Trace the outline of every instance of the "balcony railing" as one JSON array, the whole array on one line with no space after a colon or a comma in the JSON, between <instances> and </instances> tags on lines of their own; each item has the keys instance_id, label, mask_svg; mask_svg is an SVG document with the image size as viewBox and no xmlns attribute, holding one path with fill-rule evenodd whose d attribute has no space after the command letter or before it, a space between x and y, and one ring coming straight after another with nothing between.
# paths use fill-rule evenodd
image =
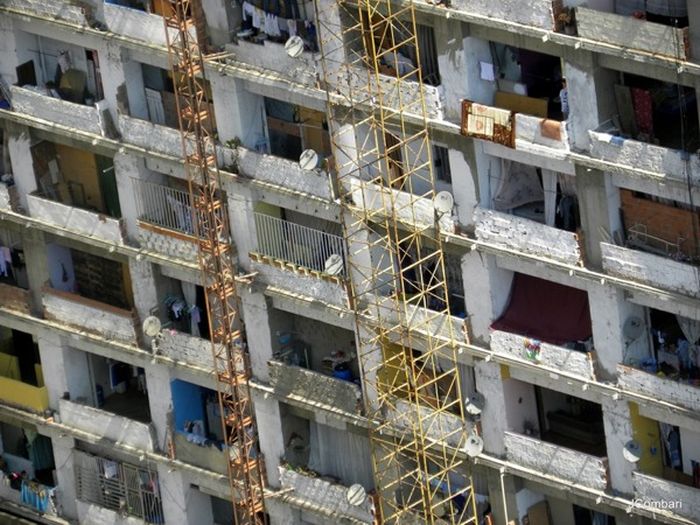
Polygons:
<instances>
[{"instance_id":1,"label":"balcony railing","mask_svg":"<svg viewBox=\"0 0 700 525\"><path fill-rule=\"evenodd\" d=\"M135 190L135 199L137 211L137 218L142 221L150 223L163 228L176 231L190 235L194 235L193 211L189 192L184 191L134 178L132 182Z\"/></svg>"},{"instance_id":2,"label":"balcony railing","mask_svg":"<svg viewBox=\"0 0 700 525\"><path fill-rule=\"evenodd\" d=\"M319 272L325 272L325 264L331 255L344 256L344 240L340 236L328 233L260 213L255 213L255 222L257 233L257 250L260 254L307 268Z\"/></svg>"},{"instance_id":3,"label":"balcony railing","mask_svg":"<svg viewBox=\"0 0 700 525\"><path fill-rule=\"evenodd\" d=\"M125 463L91 455L75 449L74 454L77 496L80 500L98 505L102 507L140 518L148 523L165 523L157 473L150 470Z\"/></svg>"}]
</instances>

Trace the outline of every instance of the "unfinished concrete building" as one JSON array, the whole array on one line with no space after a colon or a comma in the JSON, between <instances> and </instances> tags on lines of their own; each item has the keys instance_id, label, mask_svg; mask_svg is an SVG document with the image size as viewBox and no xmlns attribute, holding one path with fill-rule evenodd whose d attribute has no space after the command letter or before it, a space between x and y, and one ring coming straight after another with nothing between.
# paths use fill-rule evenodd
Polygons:
<instances>
[{"instance_id":1,"label":"unfinished concrete building","mask_svg":"<svg viewBox=\"0 0 700 525\"><path fill-rule=\"evenodd\" d=\"M448 482L424 482L449 504L424 501L415 523L444 524L623 525L700 523L700 131L700 4L692 0L469 0L396 2L202 0L192 4L207 40L205 93L212 101L218 165L239 272L240 314L245 324L258 443L254 454L264 472L264 519L273 525L410 523L390 518L389 507L417 508L405 481L388 495L369 436L378 424L370 409L377 392L368 386L362 320L373 314L349 296L358 235L369 239L364 262L378 270L370 290L379 305L391 300L411 301L426 272L410 272L422 252L402 244L399 256L371 242L382 235L373 218L350 234L342 216L348 205L338 181L340 139L384 161L393 202L411 202L400 227L441 234L424 245L440 254L449 297L406 309L412 318L428 319L425 337L386 341L373 373L395 399L389 434L415 433L410 383L452 366L440 356L428 370L429 338L446 339L455 350L460 399L432 379L434 398L421 400L421 441L453 453ZM42 523L203 525L239 523L226 469L232 452L225 444L205 292L198 262L198 233L178 130L178 81L169 64L163 17L174 2L163 0L0 0L0 510ZM368 39L379 3L399 9L391 25L411 17L413 45ZM377 108L405 116L405 128L371 134L362 123L347 129L341 120ZM342 85L323 63L332 52L358 70L376 68L371 84L381 96L362 99L362 74ZM351 204L368 218L387 214L373 197L371 176ZM422 131L421 110L432 140L418 153L402 146L401 136ZM410 374L391 364L408 362L422 370ZM340 35L345 48L329 48L328 41ZM342 13L354 7L358 23ZM422 169L433 175L421 187Z\"/></svg>"}]
</instances>

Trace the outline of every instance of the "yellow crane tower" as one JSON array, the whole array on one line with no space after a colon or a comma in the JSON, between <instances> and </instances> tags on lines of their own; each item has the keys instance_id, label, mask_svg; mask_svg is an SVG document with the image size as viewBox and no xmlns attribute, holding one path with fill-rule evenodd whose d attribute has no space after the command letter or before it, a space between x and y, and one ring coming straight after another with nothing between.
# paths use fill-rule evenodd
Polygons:
<instances>
[{"instance_id":1,"label":"yellow crane tower","mask_svg":"<svg viewBox=\"0 0 700 525\"><path fill-rule=\"evenodd\" d=\"M237 267L234 258L228 211L217 163L217 148L212 127L211 108L205 77L204 22L199 0L167 0L164 20L185 162L198 247L198 260L205 290L223 433L227 449L228 469L235 525L264 525L266 521L264 509L262 465L258 448L258 438L249 385L251 370L246 347L244 329L239 314L240 306L236 288Z\"/></svg>"},{"instance_id":2,"label":"yellow crane tower","mask_svg":"<svg viewBox=\"0 0 700 525\"><path fill-rule=\"evenodd\" d=\"M467 431L457 358L457 336L468 338L468 334L457 334L449 320L449 303L440 219L450 206L437 205L434 177L426 100L413 0L315 0L322 68L320 84L326 90L329 127L334 156L332 165L347 247L349 298L355 317L365 408L372 423L370 433L375 484L378 495L377 524L405 525L414 523L464 525L478 522L469 464L462 459L470 436ZM447 424L456 420L462 425Z\"/></svg>"}]
</instances>

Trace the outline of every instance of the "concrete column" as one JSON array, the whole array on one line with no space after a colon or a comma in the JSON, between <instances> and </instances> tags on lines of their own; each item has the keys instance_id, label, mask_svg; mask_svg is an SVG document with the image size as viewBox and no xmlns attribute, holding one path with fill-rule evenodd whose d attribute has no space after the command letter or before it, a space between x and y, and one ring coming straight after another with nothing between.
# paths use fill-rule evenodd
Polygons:
<instances>
[{"instance_id":1,"label":"concrete column","mask_svg":"<svg viewBox=\"0 0 700 525\"><path fill-rule=\"evenodd\" d=\"M62 372L65 368L66 363L64 363L62 350L63 344L61 337L56 334L46 332L38 337L38 342L41 362L45 385L48 391L49 401L49 406L53 409L58 409L58 401L65 392L69 391L69 388L66 375Z\"/></svg>"},{"instance_id":2,"label":"concrete column","mask_svg":"<svg viewBox=\"0 0 700 525\"><path fill-rule=\"evenodd\" d=\"M609 467L610 482L613 490L629 495L634 493L632 478L632 472L636 469L636 465L625 460L622 453L623 448L628 441L633 439L634 434L631 419L628 401L605 398L602 404L608 463Z\"/></svg>"},{"instance_id":3,"label":"concrete column","mask_svg":"<svg viewBox=\"0 0 700 525\"><path fill-rule=\"evenodd\" d=\"M132 283L134 302L134 306L141 321L150 315L151 311L159 305L159 298L154 275L154 265L146 261L139 261L133 258L129 258L128 265Z\"/></svg>"},{"instance_id":4,"label":"concrete column","mask_svg":"<svg viewBox=\"0 0 700 525\"><path fill-rule=\"evenodd\" d=\"M183 473L177 470L171 470L167 465L159 464L157 468L160 492L165 522L169 525L187 525L195 523L205 525L213 524L212 508L209 496L192 487Z\"/></svg>"},{"instance_id":5,"label":"concrete column","mask_svg":"<svg viewBox=\"0 0 700 525\"><path fill-rule=\"evenodd\" d=\"M29 286L32 298L34 314L42 314L43 310L42 301L42 289L49 281L50 274L48 265L47 248L43 232L33 229L25 229L22 234L22 244L25 256L27 276Z\"/></svg>"},{"instance_id":6,"label":"concrete column","mask_svg":"<svg viewBox=\"0 0 700 525\"><path fill-rule=\"evenodd\" d=\"M247 90L243 81L224 76L212 75L210 79L218 134L221 142L225 144L228 140L239 139L242 145L253 150L257 142L265 137L264 124L264 98Z\"/></svg>"},{"instance_id":7,"label":"concrete column","mask_svg":"<svg viewBox=\"0 0 700 525\"><path fill-rule=\"evenodd\" d=\"M611 179L602 171L576 166L576 185L580 210L581 224L583 231L584 255L587 266L598 269L602 267L602 260L600 243L603 239L602 230L609 235L621 228L619 212L619 190L612 185Z\"/></svg>"},{"instance_id":8,"label":"concrete column","mask_svg":"<svg viewBox=\"0 0 700 525\"><path fill-rule=\"evenodd\" d=\"M700 61L700 3L691 1L687 1L687 5L689 21L689 33L691 52L691 61L697 63Z\"/></svg>"},{"instance_id":9,"label":"concrete column","mask_svg":"<svg viewBox=\"0 0 700 525\"><path fill-rule=\"evenodd\" d=\"M450 169L452 176L452 191L455 201L459 224L466 228L473 224L473 215L474 209L479 203L479 190L478 177L472 167L474 163L464 151L453 149L449 149L448 153L449 157ZM468 148L473 151L473 144L469 144Z\"/></svg>"},{"instance_id":10,"label":"concrete column","mask_svg":"<svg viewBox=\"0 0 700 525\"><path fill-rule=\"evenodd\" d=\"M649 355L650 348L644 308L640 306L625 300L623 291L615 287L604 285L590 284L588 290L593 332L593 337L598 367L596 371L599 379L608 380L614 380L617 374L617 364L622 363L638 362ZM636 339L629 339L622 333L624 324L630 317L636 317L644 321L644 330L642 335Z\"/></svg>"},{"instance_id":11,"label":"concrete column","mask_svg":"<svg viewBox=\"0 0 700 525\"><path fill-rule=\"evenodd\" d=\"M258 391L253 391L252 395L258 431L260 449L264 460L268 484L274 487L280 487L278 467L281 459L284 455L285 449L280 403L267 394L263 394Z\"/></svg>"},{"instance_id":12,"label":"concrete column","mask_svg":"<svg viewBox=\"0 0 700 525\"><path fill-rule=\"evenodd\" d=\"M272 358L275 345L273 338L275 335L271 326L270 318L273 310L272 306L266 297L261 293L246 293L241 289L241 302L246 330L246 338L249 350L252 371L255 378L268 382L269 380L268 361Z\"/></svg>"},{"instance_id":13,"label":"concrete column","mask_svg":"<svg viewBox=\"0 0 700 525\"><path fill-rule=\"evenodd\" d=\"M474 341L487 345L490 341L489 328L493 321L501 315L508 301L513 276L513 272L497 268L495 257L472 252L464 255L462 259L462 270L464 278L466 308L471 327L471 335Z\"/></svg>"},{"instance_id":14,"label":"concrete column","mask_svg":"<svg viewBox=\"0 0 700 525\"><path fill-rule=\"evenodd\" d=\"M75 444L74 439L66 435L53 435L52 440L53 452L56 469L58 500L58 504L63 517L73 520L78 520L77 499L77 494L75 484L75 470L72 455Z\"/></svg>"},{"instance_id":15,"label":"concrete column","mask_svg":"<svg viewBox=\"0 0 700 525\"><path fill-rule=\"evenodd\" d=\"M484 397L486 401L481 415L482 435L485 445L485 451L500 456L505 455L505 449L503 436L508 427L506 416L506 402L503 387L503 380L500 365L492 362L479 361L475 365L476 388Z\"/></svg>"},{"instance_id":16,"label":"concrete column","mask_svg":"<svg viewBox=\"0 0 700 525\"><path fill-rule=\"evenodd\" d=\"M123 153L117 153L113 158L114 169L123 221L125 226L127 238L133 241L137 240L139 236L139 229L137 224L138 216L138 210L136 206L136 200L135 196L139 189L134 183L134 179L145 180L149 180L150 171L146 169L143 159L131 154Z\"/></svg>"},{"instance_id":17,"label":"concrete column","mask_svg":"<svg viewBox=\"0 0 700 525\"><path fill-rule=\"evenodd\" d=\"M173 410L172 401L172 396L170 386L171 378L169 369L159 365L150 366L145 369L150 411L151 415L152 424L156 432L156 443L161 449L165 450L166 438L168 430L168 413Z\"/></svg>"},{"instance_id":18,"label":"concrete column","mask_svg":"<svg viewBox=\"0 0 700 525\"><path fill-rule=\"evenodd\" d=\"M246 271L250 270L250 264L249 253L254 250L257 245L257 233L254 218L254 202L251 196L247 191L243 193L236 189L236 191L227 191L228 205L231 233L236 249L239 266Z\"/></svg>"},{"instance_id":19,"label":"concrete column","mask_svg":"<svg viewBox=\"0 0 700 525\"><path fill-rule=\"evenodd\" d=\"M593 53L580 51L572 55L565 61L563 70L567 83L571 117L567 123L571 145L577 150L587 150L590 143L588 131L596 129L601 123L610 118L616 113L616 104L613 88L616 81L616 73L611 70L606 70L599 66Z\"/></svg>"},{"instance_id":20,"label":"concrete column","mask_svg":"<svg viewBox=\"0 0 700 525\"><path fill-rule=\"evenodd\" d=\"M27 201L27 195L37 189L37 184L34 169L30 146L31 141L29 127L12 124L8 126L8 136L9 134L8 146L15 183L18 191L20 204L24 210L28 210Z\"/></svg>"},{"instance_id":21,"label":"concrete column","mask_svg":"<svg viewBox=\"0 0 700 525\"><path fill-rule=\"evenodd\" d=\"M130 115L136 117L144 119L148 117L143 81L140 64L129 59L128 51L116 42L105 40L102 46L98 51L100 60L100 70L104 92L104 96L115 124L118 122L118 107L124 109L125 102L124 95L126 94Z\"/></svg>"},{"instance_id":22,"label":"concrete column","mask_svg":"<svg viewBox=\"0 0 700 525\"><path fill-rule=\"evenodd\" d=\"M516 492L517 494L516 478L506 474L501 475L499 471L492 469L488 469L487 479L489 498L494 519L494 523L503 524L518 523L518 518L519 514L517 505Z\"/></svg>"},{"instance_id":23,"label":"concrete column","mask_svg":"<svg viewBox=\"0 0 700 525\"><path fill-rule=\"evenodd\" d=\"M213 46L220 46L231 41L231 34L234 28L239 27L240 17L237 10L233 9L231 2L224 0L202 0L202 8L204 11L206 19L208 36Z\"/></svg>"}]
</instances>

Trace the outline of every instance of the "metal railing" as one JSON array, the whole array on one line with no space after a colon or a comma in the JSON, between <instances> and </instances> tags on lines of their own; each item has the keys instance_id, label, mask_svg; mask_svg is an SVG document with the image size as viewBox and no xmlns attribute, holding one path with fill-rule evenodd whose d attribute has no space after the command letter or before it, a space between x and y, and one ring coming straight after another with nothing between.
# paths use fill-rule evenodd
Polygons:
<instances>
[{"instance_id":1,"label":"metal railing","mask_svg":"<svg viewBox=\"0 0 700 525\"><path fill-rule=\"evenodd\" d=\"M192 208L189 192L179 190L165 186L141 180L136 178L132 178L138 219L164 228L192 235L194 234L194 228Z\"/></svg>"},{"instance_id":2,"label":"metal railing","mask_svg":"<svg viewBox=\"0 0 700 525\"><path fill-rule=\"evenodd\" d=\"M328 233L271 216L257 212L254 214L257 234L257 251L263 255L286 261L317 271L324 272L326 262L331 255L337 255L344 259L344 241L341 236ZM344 268L341 275L345 274Z\"/></svg>"},{"instance_id":3,"label":"metal railing","mask_svg":"<svg viewBox=\"0 0 700 525\"><path fill-rule=\"evenodd\" d=\"M157 473L148 469L141 468L125 463L91 455L80 451L75 451L75 468L77 495L78 499L129 515L138 517L149 523L160 524L164 523L164 518Z\"/></svg>"}]
</instances>

